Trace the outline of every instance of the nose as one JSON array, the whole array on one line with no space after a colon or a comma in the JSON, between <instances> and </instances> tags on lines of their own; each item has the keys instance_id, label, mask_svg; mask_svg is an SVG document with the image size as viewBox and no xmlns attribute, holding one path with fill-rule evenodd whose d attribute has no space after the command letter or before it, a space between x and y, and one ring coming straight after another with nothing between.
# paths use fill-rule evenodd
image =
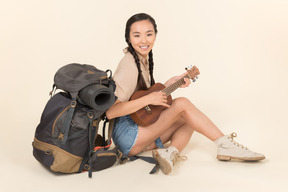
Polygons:
<instances>
[{"instance_id":1,"label":"nose","mask_svg":"<svg viewBox=\"0 0 288 192\"><path fill-rule=\"evenodd\" d=\"M146 43L147 41L145 36L143 36L141 40L142 43Z\"/></svg>"}]
</instances>

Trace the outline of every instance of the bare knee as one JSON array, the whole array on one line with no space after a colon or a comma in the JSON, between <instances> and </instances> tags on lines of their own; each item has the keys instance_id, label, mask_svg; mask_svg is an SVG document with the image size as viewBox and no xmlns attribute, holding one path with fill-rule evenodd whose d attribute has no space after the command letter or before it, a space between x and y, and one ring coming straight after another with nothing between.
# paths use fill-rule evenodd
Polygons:
<instances>
[{"instance_id":1,"label":"bare knee","mask_svg":"<svg viewBox=\"0 0 288 192\"><path fill-rule=\"evenodd\" d=\"M188 107L195 107L191 102L190 100L185 97L181 97L174 99L172 105L173 105L177 108L182 109L186 109Z\"/></svg>"}]
</instances>

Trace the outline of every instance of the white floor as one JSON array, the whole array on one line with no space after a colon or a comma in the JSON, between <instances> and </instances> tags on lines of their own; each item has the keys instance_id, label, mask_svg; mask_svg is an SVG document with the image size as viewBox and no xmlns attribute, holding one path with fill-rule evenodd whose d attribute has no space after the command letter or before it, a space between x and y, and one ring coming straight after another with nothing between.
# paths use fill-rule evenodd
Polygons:
<instances>
[{"instance_id":1,"label":"white floor","mask_svg":"<svg viewBox=\"0 0 288 192\"><path fill-rule=\"evenodd\" d=\"M10 136L16 131L10 130L3 133L10 138L1 140L1 162L0 167L2 172L1 177L1 188L7 191L65 191L100 190L119 191L176 191L180 190L199 191L254 191L269 192L271 191L284 192L288 191L287 178L288 165L285 157L287 157L287 146L278 147L276 151L274 146L269 146L268 142L253 148L261 148L262 152L267 156L266 160L257 163L233 161L229 162L222 162L215 159L216 152L214 144L199 134L194 134L191 141L182 153L189 158L185 161L181 162L175 167L173 174L166 176L161 171L153 175L148 175L153 166L141 160L127 163L123 165L118 165L103 171L93 173L93 178L89 179L87 173L65 175L52 173L42 166L33 158L31 145L32 137L21 137L24 131L18 131L14 138ZM152 152L145 152L143 155L149 156Z\"/></svg>"}]
</instances>

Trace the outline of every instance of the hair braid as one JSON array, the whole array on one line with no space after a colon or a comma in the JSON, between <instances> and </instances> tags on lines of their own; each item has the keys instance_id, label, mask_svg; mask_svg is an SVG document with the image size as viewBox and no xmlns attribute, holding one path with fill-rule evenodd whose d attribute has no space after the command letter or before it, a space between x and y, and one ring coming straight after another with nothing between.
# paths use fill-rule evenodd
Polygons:
<instances>
[{"instance_id":1,"label":"hair braid","mask_svg":"<svg viewBox=\"0 0 288 192\"><path fill-rule=\"evenodd\" d=\"M149 53L149 69L151 81L151 86L155 84L155 82L153 74L154 66L153 56L152 49Z\"/></svg>"},{"instance_id":2,"label":"hair braid","mask_svg":"<svg viewBox=\"0 0 288 192\"><path fill-rule=\"evenodd\" d=\"M140 61L138 55L135 50L132 46L131 43L128 43L129 47L128 46L128 51L133 55L138 71L137 88L140 90L146 90L148 89L144 79L142 75L142 73Z\"/></svg>"}]
</instances>

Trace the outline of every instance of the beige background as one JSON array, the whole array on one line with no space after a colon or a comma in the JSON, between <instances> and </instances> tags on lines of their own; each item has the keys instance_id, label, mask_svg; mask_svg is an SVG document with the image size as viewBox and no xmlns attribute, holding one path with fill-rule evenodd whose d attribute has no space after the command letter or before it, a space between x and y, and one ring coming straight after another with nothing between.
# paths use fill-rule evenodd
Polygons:
<instances>
[{"instance_id":1,"label":"beige background","mask_svg":"<svg viewBox=\"0 0 288 192\"><path fill-rule=\"evenodd\" d=\"M107 189L129 191L174 191L178 190L199 191L287 191L288 152L287 137L288 55L288 0L180 0L176 1L152 0L107 0L103 1L91 0L12 0L6 1L0 0L0 49L1 117L0 152L1 188L5 191L70 191ZM148 175L151 165L141 161L130 163L99 172L94 173L93 179L88 179L87 174L55 175L43 168L33 157L31 143L44 106L49 98L48 94L52 87L54 72L65 64L75 62L92 64L101 69L110 69L114 71L123 55L122 50L126 45L124 39L124 30L126 21L132 14L144 12L151 14L157 22L159 31L154 50L156 80L162 82L172 76L182 74L187 65L197 65L201 72L200 79L189 88L176 91L173 97L186 96L218 125L224 133L228 134L234 131L238 133L237 141L267 156L267 160L257 163L229 162L220 162L215 159L216 152L214 144L200 134L195 133L183 154L189 159L175 168L175 172L169 176L165 176L160 172L155 175Z\"/></svg>"}]
</instances>

